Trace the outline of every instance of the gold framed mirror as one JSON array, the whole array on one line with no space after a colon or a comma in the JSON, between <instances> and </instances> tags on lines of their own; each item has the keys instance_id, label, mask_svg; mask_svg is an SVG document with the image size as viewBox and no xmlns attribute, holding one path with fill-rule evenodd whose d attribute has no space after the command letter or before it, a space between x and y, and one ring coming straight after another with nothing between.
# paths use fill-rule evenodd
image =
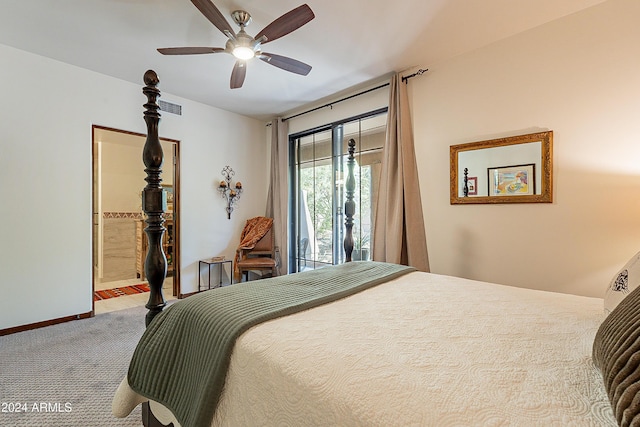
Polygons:
<instances>
[{"instance_id":1,"label":"gold framed mirror","mask_svg":"<svg viewBox=\"0 0 640 427\"><path fill-rule=\"evenodd\" d=\"M553 131L542 132L450 146L450 204L540 203L552 203L552 153Z\"/></svg>"}]
</instances>

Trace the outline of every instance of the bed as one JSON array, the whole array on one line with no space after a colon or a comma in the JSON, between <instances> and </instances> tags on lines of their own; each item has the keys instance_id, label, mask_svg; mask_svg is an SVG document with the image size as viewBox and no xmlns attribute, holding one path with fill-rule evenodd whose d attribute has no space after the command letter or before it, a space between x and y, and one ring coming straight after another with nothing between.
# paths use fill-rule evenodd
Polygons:
<instances>
[{"instance_id":1,"label":"bed","mask_svg":"<svg viewBox=\"0 0 640 427\"><path fill-rule=\"evenodd\" d=\"M416 271L410 267L364 261L230 286L192 296L153 315L133 357L128 375L122 381L113 399L113 414L125 418L135 406L148 401L151 414L161 423L186 427L215 426L579 426L637 425L640 421L637 366L640 362L640 314L635 314L640 303L640 289L629 292L607 317L600 299L518 288ZM249 312L257 314L243 323L236 319Z\"/></svg>"}]
</instances>

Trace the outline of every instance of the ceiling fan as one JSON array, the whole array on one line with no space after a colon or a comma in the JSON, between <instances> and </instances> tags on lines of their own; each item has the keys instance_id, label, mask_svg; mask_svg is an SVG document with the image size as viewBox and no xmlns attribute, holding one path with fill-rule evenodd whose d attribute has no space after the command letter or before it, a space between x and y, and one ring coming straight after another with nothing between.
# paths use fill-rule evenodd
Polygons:
<instances>
[{"instance_id":1,"label":"ceiling fan","mask_svg":"<svg viewBox=\"0 0 640 427\"><path fill-rule=\"evenodd\" d=\"M201 13L217 28L228 37L225 48L213 47L185 47L163 48L156 49L162 54L169 55L209 54L224 52L232 54L237 59L232 72L230 82L231 90L242 87L246 73L246 61L256 57L269 64L287 71L305 76L310 72L312 67L300 61L283 56L261 51L262 45L289 34L312 20L316 16L306 3L284 14L268 25L253 38L245 32L245 28L251 20L250 14L242 10L235 10L231 15L236 24L240 26L240 31L236 34L228 22L214 4L209 0L191 0Z\"/></svg>"}]
</instances>

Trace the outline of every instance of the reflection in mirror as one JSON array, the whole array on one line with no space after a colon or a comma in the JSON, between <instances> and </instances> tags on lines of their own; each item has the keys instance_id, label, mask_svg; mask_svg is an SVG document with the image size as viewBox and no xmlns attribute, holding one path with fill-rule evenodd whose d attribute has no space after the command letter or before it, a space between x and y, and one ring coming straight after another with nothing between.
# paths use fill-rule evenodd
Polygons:
<instances>
[{"instance_id":1,"label":"reflection in mirror","mask_svg":"<svg viewBox=\"0 0 640 427\"><path fill-rule=\"evenodd\" d=\"M501 190L494 187L490 192L490 178L494 178L502 169L511 169L515 166L526 165L533 165L534 176L527 176L523 183L526 187L526 191L522 191L522 186L517 190L524 194L541 194L541 176L539 172L536 176L535 171L541 171L541 141L527 143L458 152L458 176L464 177L464 169L467 168L468 186L470 182L474 182L474 186L467 192L469 197L474 197L494 195L518 195L510 191L506 182ZM464 197L464 179L459 179L458 197ZM521 173L526 173L525 167ZM492 179L493 183L498 181Z\"/></svg>"},{"instance_id":2,"label":"reflection in mirror","mask_svg":"<svg viewBox=\"0 0 640 427\"><path fill-rule=\"evenodd\" d=\"M552 201L552 131L450 146L450 164L451 168L450 187L451 204L488 203L548 203Z\"/></svg>"}]
</instances>

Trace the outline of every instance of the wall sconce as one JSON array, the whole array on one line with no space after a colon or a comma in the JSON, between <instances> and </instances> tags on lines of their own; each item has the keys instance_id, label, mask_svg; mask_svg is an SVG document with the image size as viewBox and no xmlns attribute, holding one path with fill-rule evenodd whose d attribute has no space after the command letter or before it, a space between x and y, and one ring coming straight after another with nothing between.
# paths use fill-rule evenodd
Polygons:
<instances>
[{"instance_id":1,"label":"wall sconce","mask_svg":"<svg viewBox=\"0 0 640 427\"><path fill-rule=\"evenodd\" d=\"M237 181L233 186L230 179L236 174L231 167L227 165L223 169L221 173L225 179L219 182L218 190L221 194L222 198L226 200L227 204L226 210L228 215L228 219L230 219L233 209L243 190L241 182Z\"/></svg>"}]
</instances>

